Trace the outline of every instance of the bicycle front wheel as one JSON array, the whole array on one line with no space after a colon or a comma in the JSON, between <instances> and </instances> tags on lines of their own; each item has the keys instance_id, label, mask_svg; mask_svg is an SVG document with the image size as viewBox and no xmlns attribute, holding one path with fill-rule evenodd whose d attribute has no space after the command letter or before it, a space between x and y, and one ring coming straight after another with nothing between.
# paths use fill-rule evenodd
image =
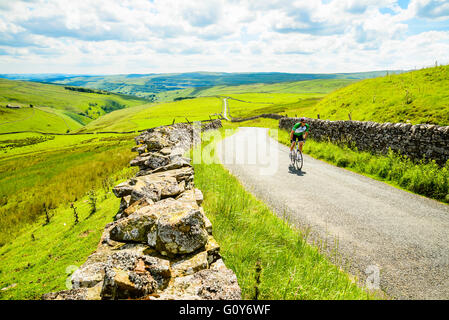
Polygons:
<instances>
[{"instance_id":1,"label":"bicycle front wheel","mask_svg":"<svg viewBox=\"0 0 449 320\"><path fill-rule=\"evenodd\" d=\"M291 162L290 165L291 167L295 167L296 157L296 150L294 150L290 152L290 158Z\"/></svg>"},{"instance_id":2,"label":"bicycle front wheel","mask_svg":"<svg viewBox=\"0 0 449 320\"><path fill-rule=\"evenodd\" d=\"M303 165L303 156L301 151L299 150L297 150L296 154L295 163L295 167L297 170L301 170Z\"/></svg>"}]
</instances>

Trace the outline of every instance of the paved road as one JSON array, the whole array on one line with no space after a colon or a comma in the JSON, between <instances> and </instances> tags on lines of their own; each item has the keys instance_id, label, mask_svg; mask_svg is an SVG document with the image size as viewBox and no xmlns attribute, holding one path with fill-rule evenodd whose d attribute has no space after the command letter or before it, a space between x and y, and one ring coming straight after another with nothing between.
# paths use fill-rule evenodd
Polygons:
<instances>
[{"instance_id":1,"label":"paved road","mask_svg":"<svg viewBox=\"0 0 449 320\"><path fill-rule=\"evenodd\" d=\"M229 121L231 120L227 117L227 99L229 98L223 98L223 112L222 114L224 119L225 119Z\"/></svg>"},{"instance_id":2,"label":"paved road","mask_svg":"<svg viewBox=\"0 0 449 320\"><path fill-rule=\"evenodd\" d=\"M401 299L449 299L449 206L395 188L388 185L317 160L305 155L302 172L296 172L289 169L288 148L267 137L267 129L259 128L241 128L239 132L217 145L217 153L223 163L242 183L251 192L266 203L280 216L287 215L292 222L302 227L311 228L310 241L321 239L326 241L328 252L337 246L340 257L338 262L353 274L358 276L360 283L375 287L378 282L381 289L391 297Z\"/></svg>"}]
</instances>

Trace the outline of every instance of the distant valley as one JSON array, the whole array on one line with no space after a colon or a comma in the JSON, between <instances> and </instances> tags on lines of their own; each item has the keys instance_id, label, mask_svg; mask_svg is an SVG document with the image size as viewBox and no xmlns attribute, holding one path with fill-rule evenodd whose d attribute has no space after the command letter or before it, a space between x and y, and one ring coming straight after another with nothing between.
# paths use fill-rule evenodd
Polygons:
<instances>
[{"instance_id":1,"label":"distant valley","mask_svg":"<svg viewBox=\"0 0 449 320\"><path fill-rule=\"evenodd\" d=\"M161 100L158 94L167 91L182 90L188 88L208 88L216 86L223 86L253 84L260 83L269 84L283 82L299 81L321 79L364 79L377 77L386 75L388 73L400 73L404 71L380 71L349 73L336 73L332 74L316 73L285 73L271 72L249 73L199 72L166 74L137 74L115 75L80 75L58 74L0 74L0 78L5 78L15 80L23 80L77 86L123 94L132 95L156 101Z\"/></svg>"}]
</instances>

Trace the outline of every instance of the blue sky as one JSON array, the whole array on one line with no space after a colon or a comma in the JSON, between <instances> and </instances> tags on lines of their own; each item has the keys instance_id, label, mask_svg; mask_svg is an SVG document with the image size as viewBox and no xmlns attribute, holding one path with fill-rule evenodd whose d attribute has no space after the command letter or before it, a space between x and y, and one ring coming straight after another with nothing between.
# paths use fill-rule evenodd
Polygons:
<instances>
[{"instance_id":1,"label":"blue sky","mask_svg":"<svg viewBox=\"0 0 449 320\"><path fill-rule=\"evenodd\" d=\"M436 61L449 64L449 0L323 0L319 1L265 0L88 0L69 1L63 0L0 0L0 73L69 73L100 74L209 71L238 72L264 71L295 72L349 72L391 69L408 69L433 65Z\"/></svg>"}]
</instances>

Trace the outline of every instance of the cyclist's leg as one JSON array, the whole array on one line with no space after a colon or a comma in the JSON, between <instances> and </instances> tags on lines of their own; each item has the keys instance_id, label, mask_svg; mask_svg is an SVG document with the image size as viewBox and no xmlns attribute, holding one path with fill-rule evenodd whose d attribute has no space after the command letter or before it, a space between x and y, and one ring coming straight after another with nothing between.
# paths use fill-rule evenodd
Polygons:
<instances>
[{"instance_id":1,"label":"cyclist's leg","mask_svg":"<svg viewBox=\"0 0 449 320\"><path fill-rule=\"evenodd\" d=\"M301 151L302 154L302 152L304 141L300 141L298 142L299 146L299 150Z\"/></svg>"},{"instance_id":2,"label":"cyclist's leg","mask_svg":"<svg viewBox=\"0 0 449 320\"><path fill-rule=\"evenodd\" d=\"M292 143L290 148L290 152L292 152L295 146L296 142L295 138L293 138Z\"/></svg>"}]
</instances>

